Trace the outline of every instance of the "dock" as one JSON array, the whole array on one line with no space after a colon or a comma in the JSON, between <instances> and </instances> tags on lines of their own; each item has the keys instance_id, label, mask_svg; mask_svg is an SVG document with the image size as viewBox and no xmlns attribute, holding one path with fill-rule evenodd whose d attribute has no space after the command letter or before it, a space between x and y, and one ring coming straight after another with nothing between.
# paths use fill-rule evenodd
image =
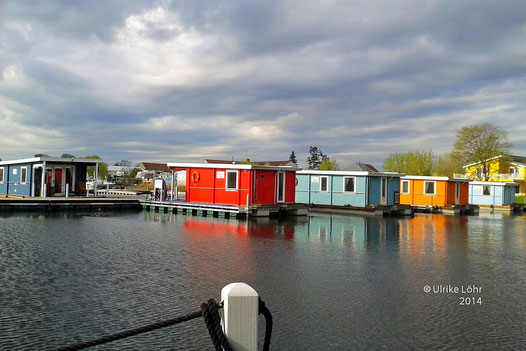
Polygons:
<instances>
[{"instance_id":1,"label":"dock","mask_svg":"<svg viewBox=\"0 0 526 351\"><path fill-rule=\"evenodd\" d=\"M28 197L24 198L20 197L9 197L7 198L0 198L0 212L15 211L35 211L50 212L66 210L140 210L141 207L139 199L118 198L84 197L58 197L40 198Z\"/></svg>"},{"instance_id":2,"label":"dock","mask_svg":"<svg viewBox=\"0 0 526 351\"><path fill-rule=\"evenodd\" d=\"M497 206L499 205L479 205L480 209L480 211L499 212L514 213L522 213L526 211L526 204L522 204L512 203L514 204L503 205Z\"/></svg>"},{"instance_id":3,"label":"dock","mask_svg":"<svg viewBox=\"0 0 526 351\"><path fill-rule=\"evenodd\" d=\"M308 206L303 204L282 204L274 205L256 204L248 206L241 206L201 203L178 201L163 201L143 200L141 202L142 208L148 211L152 211L164 213L179 213L196 216L201 216L205 217L209 216L214 217L237 218L258 217L268 217L272 215L277 215L281 214L285 215L300 216L308 214Z\"/></svg>"},{"instance_id":4,"label":"dock","mask_svg":"<svg viewBox=\"0 0 526 351\"><path fill-rule=\"evenodd\" d=\"M468 205L450 205L441 207L439 206L413 206L415 212L422 213L434 213L456 215L479 215L479 205L474 205L470 204Z\"/></svg>"},{"instance_id":5,"label":"dock","mask_svg":"<svg viewBox=\"0 0 526 351\"><path fill-rule=\"evenodd\" d=\"M355 214L366 215L383 216L406 217L414 217L414 209L412 206L408 205L397 204L393 205L370 205L365 207L345 206L311 204L310 211L317 212L335 213L344 214Z\"/></svg>"}]
</instances>

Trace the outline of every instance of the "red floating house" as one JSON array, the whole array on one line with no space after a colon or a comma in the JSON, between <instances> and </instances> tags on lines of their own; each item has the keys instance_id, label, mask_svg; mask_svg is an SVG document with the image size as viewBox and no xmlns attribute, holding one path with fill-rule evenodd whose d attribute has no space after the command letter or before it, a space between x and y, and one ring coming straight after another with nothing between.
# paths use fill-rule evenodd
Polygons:
<instances>
[{"instance_id":1,"label":"red floating house","mask_svg":"<svg viewBox=\"0 0 526 351\"><path fill-rule=\"evenodd\" d=\"M168 167L175 171L186 170L186 202L191 203L213 204L239 206L249 206L256 210L266 208L269 212L273 212L288 208L295 203L296 170L301 170L288 161L270 162L237 163L226 161L217 161L207 160L207 163L168 163Z\"/></svg>"}]
</instances>

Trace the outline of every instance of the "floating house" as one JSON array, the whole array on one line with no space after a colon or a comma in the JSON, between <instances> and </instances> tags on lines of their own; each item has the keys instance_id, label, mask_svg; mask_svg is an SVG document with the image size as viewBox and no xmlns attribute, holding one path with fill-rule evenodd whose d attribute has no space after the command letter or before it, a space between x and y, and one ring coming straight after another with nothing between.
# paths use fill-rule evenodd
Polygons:
<instances>
[{"instance_id":1,"label":"floating house","mask_svg":"<svg viewBox=\"0 0 526 351\"><path fill-rule=\"evenodd\" d=\"M451 210L457 213L473 213L479 209L475 206L470 206L468 202L469 184L469 179L462 179L445 177L423 176L405 176L400 178L400 203L414 206L420 209L429 208L439 208L442 210Z\"/></svg>"},{"instance_id":2,"label":"floating house","mask_svg":"<svg viewBox=\"0 0 526 351\"><path fill-rule=\"evenodd\" d=\"M475 181L469 183L469 203L479 205L483 207L486 206L503 206L515 204L515 193L519 185L513 182L481 182Z\"/></svg>"},{"instance_id":3,"label":"floating house","mask_svg":"<svg viewBox=\"0 0 526 351\"><path fill-rule=\"evenodd\" d=\"M475 163L463 166L465 173L465 177L477 181L481 181L486 180L492 182L502 182L506 183L513 182L518 184L515 195L515 202L519 204L526 204L526 157L514 155L499 155L483 162ZM489 172L489 179L485 179L484 174L484 168L488 174Z\"/></svg>"},{"instance_id":4,"label":"floating house","mask_svg":"<svg viewBox=\"0 0 526 351\"><path fill-rule=\"evenodd\" d=\"M63 196L72 194L79 195L86 195L86 187L87 167L94 166L95 170L95 178L97 178L98 172L98 162L101 160L89 159L61 158L44 157L34 157L34 158L0 161L0 195L9 196L38 197L44 197Z\"/></svg>"},{"instance_id":5,"label":"floating house","mask_svg":"<svg viewBox=\"0 0 526 351\"><path fill-rule=\"evenodd\" d=\"M192 204L216 204L250 208L252 215L267 216L273 212L290 212L294 214L306 214L307 209L295 206L295 193L296 171L300 169L286 162L230 163L213 163L168 163L169 169L176 171L184 170L186 174L186 195L185 202Z\"/></svg>"},{"instance_id":6,"label":"floating house","mask_svg":"<svg viewBox=\"0 0 526 351\"><path fill-rule=\"evenodd\" d=\"M329 206L334 208L341 207L346 207L349 209L362 209L385 205L385 206L398 204L398 194L400 190L400 178L402 174L391 172L379 172L369 167L363 167L359 164L355 164L345 171L305 170L297 172L296 201L300 203L310 204L312 206L325 207Z\"/></svg>"}]
</instances>

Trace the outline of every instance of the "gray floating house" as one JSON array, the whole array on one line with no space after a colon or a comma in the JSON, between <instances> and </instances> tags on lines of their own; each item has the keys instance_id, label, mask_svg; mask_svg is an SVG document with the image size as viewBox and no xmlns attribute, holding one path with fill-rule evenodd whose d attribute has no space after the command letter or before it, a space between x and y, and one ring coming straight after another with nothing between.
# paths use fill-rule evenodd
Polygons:
<instances>
[{"instance_id":1,"label":"gray floating house","mask_svg":"<svg viewBox=\"0 0 526 351\"><path fill-rule=\"evenodd\" d=\"M473 181L469 183L469 203L484 206L500 206L515 204L515 194L518 190L519 184L511 182L491 182Z\"/></svg>"},{"instance_id":2,"label":"gray floating house","mask_svg":"<svg viewBox=\"0 0 526 351\"><path fill-rule=\"evenodd\" d=\"M34 158L0 161L0 195L9 196L38 197L66 196L66 192L77 195L86 195L87 166L95 166L95 178L97 177L98 171L98 163L101 160L87 159L40 157L34 157Z\"/></svg>"},{"instance_id":3,"label":"gray floating house","mask_svg":"<svg viewBox=\"0 0 526 351\"><path fill-rule=\"evenodd\" d=\"M296 173L297 180L296 193L296 202L317 205L340 206L348 206L364 208L370 205L392 205L398 203L398 196L400 189L400 178L403 174L392 172L379 172L373 167L369 165L361 163L357 163L343 171L304 170Z\"/></svg>"}]
</instances>

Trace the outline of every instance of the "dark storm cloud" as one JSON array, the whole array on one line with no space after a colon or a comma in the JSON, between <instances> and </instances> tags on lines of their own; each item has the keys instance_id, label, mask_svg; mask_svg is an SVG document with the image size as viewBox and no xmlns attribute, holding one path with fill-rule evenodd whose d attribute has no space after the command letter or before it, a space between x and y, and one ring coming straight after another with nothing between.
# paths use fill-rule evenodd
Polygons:
<instances>
[{"instance_id":1,"label":"dark storm cloud","mask_svg":"<svg viewBox=\"0 0 526 351\"><path fill-rule=\"evenodd\" d=\"M456 130L466 124L490 121L509 131L515 153L526 154L524 115L526 59L526 4L521 1L448 1L432 2L410 1L300 1L222 1L93 1L87 2L51 1L36 3L0 2L0 45L7 50L0 51L0 121L9 130L10 144L0 148L1 158L28 156L12 146L18 144L17 135L23 135L30 148L59 153L70 150L101 155L109 159L158 160L200 159L208 157L286 158L293 148L303 163L309 145L317 145L343 165L358 160L379 163L390 153L416 149L432 149L439 153L451 148ZM31 129L35 121L40 129ZM44 142L53 136L55 142Z\"/></svg>"}]
</instances>

